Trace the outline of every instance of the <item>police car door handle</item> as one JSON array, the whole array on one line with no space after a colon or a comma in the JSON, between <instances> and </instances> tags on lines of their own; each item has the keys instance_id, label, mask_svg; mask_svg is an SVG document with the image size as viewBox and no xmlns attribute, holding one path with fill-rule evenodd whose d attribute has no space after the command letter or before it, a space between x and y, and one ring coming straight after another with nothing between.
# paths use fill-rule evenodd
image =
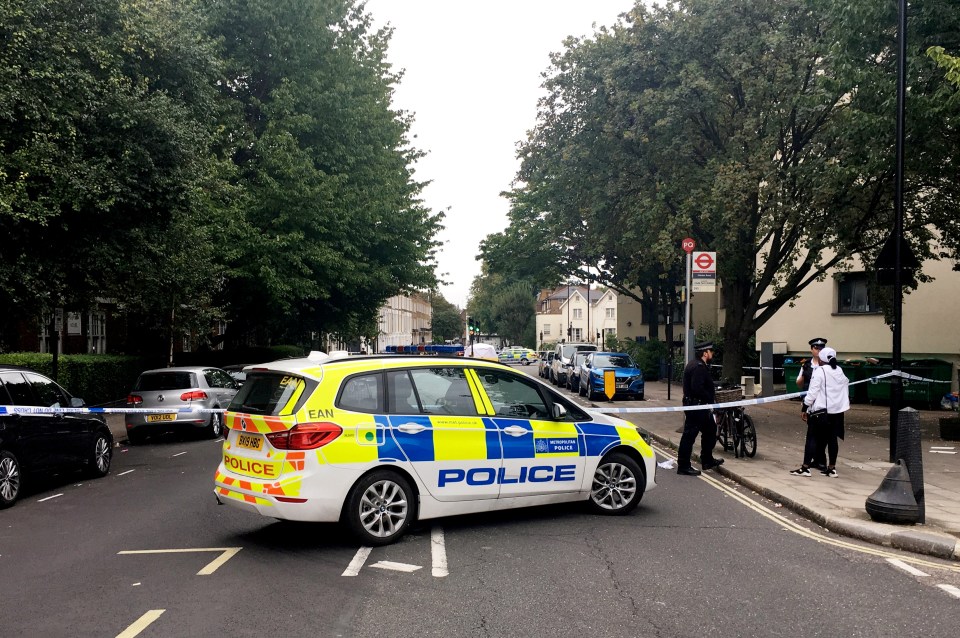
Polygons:
<instances>
[{"instance_id":1,"label":"police car door handle","mask_svg":"<svg viewBox=\"0 0 960 638\"><path fill-rule=\"evenodd\" d=\"M522 436L529 433L529 430L520 426L512 425L514 426L509 426L503 429L503 433L516 437Z\"/></svg>"},{"instance_id":2,"label":"police car door handle","mask_svg":"<svg viewBox=\"0 0 960 638\"><path fill-rule=\"evenodd\" d=\"M428 429L424 426L419 424L413 423L405 423L397 427L398 431L408 434L416 434Z\"/></svg>"}]
</instances>

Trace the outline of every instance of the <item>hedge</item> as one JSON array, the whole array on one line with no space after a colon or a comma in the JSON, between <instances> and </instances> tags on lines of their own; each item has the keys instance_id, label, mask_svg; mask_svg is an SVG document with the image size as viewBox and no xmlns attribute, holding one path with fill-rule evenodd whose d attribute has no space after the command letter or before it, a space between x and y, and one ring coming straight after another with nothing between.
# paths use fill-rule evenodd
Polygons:
<instances>
[{"instance_id":1,"label":"hedge","mask_svg":"<svg viewBox=\"0 0 960 638\"><path fill-rule=\"evenodd\" d=\"M59 356L57 382L75 396L83 398L88 405L97 406L124 401L142 371L152 369L166 367L166 359L161 357L149 357L90 354L75 354ZM175 354L175 365L198 365L220 367L233 364L246 364L266 362L284 358L303 356L303 349L295 345L227 351L211 351ZM0 363L22 366L53 378L52 354L23 352L25 353L0 353Z\"/></svg>"}]
</instances>

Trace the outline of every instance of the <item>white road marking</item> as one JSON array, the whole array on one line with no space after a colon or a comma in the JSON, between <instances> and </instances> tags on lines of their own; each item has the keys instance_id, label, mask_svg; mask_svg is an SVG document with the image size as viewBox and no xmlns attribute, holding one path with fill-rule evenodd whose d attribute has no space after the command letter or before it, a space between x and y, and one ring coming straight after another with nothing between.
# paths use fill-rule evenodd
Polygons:
<instances>
[{"instance_id":1,"label":"white road marking","mask_svg":"<svg viewBox=\"0 0 960 638\"><path fill-rule=\"evenodd\" d=\"M931 453L947 454L954 455L958 453L954 451L936 450L931 450Z\"/></svg>"},{"instance_id":2,"label":"white road marking","mask_svg":"<svg viewBox=\"0 0 960 638\"><path fill-rule=\"evenodd\" d=\"M946 584L938 584L937 587L945 591L956 598L960 599L960 588L952 585Z\"/></svg>"},{"instance_id":3,"label":"white road marking","mask_svg":"<svg viewBox=\"0 0 960 638\"><path fill-rule=\"evenodd\" d=\"M41 499L38 500L38 502L42 502L50 500L64 495L62 494L64 493L61 493Z\"/></svg>"},{"instance_id":4,"label":"white road marking","mask_svg":"<svg viewBox=\"0 0 960 638\"><path fill-rule=\"evenodd\" d=\"M372 547L360 547L352 560L346 569L342 574L342 576L357 576L360 570L363 566L372 551Z\"/></svg>"},{"instance_id":5,"label":"white road marking","mask_svg":"<svg viewBox=\"0 0 960 638\"><path fill-rule=\"evenodd\" d=\"M115 638L133 638L141 633L147 627L160 617L166 611L162 609L148 611Z\"/></svg>"},{"instance_id":6,"label":"white road marking","mask_svg":"<svg viewBox=\"0 0 960 638\"><path fill-rule=\"evenodd\" d=\"M234 547L230 548L193 548L171 549L149 550L127 550L118 552L118 555L151 554L174 553L215 552L221 553L220 556L208 564L196 574L199 575L210 575L242 549L241 547Z\"/></svg>"},{"instance_id":7,"label":"white road marking","mask_svg":"<svg viewBox=\"0 0 960 638\"><path fill-rule=\"evenodd\" d=\"M183 452L179 453L172 455L172 457L175 457L183 455L187 453L188 452Z\"/></svg>"},{"instance_id":8,"label":"white road marking","mask_svg":"<svg viewBox=\"0 0 960 638\"><path fill-rule=\"evenodd\" d=\"M136 582L138 583L133 583L132 586L139 586L143 583L140 582Z\"/></svg>"},{"instance_id":9,"label":"white road marking","mask_svg":"<svg viewBox=\"0 0 960 638\"><path fill-rule=\"evenodd\" d=\"M946 447L948 446L933 446L932 445L931 450L952 450L956 449L956 448L952 446Z\"/></svg>"},{"instance_id":10,"label":"white road marking","mask_svg":"<svg viewBox=\"0 0 960 638\"><path fill-rule=\"evenodd\" d=\"M441 527L433 527L431 533L431 542L432 564L433 564L432 573L433 577L445 577L449 575L443 530Z\"/></svg>"},{"instance_id":11,"label":"white road marking","mask_svg":"<svg viewBox=\"0 0 960 638\"><path fill-rule=\"evenodd\" d=\"M130 473L135 471L135 469L130 469L132 470L128 470L117 475L118 476L122 476Z\"/></svg>"},{"instance_id":12,"label":"white road marking","mask_svg":"<svg viewBox=\"0 0 960 638\"><path fill-rule=\"evenodd\" d=\"M389 561L379 561L379 562L372 564L371 567L376 568L405 572L409 573L423 568L420 566Z\"/></svg>"},{"instance_id":13,"label":"white road marking","mask_svg":"<svg viewBox=\"0 0 960 638\"><path fill-rule=\"evenodd\" d=\"M896 558L887 558L886 560L891 564L915 576L925 577L929 575L928 574Z\"/></svg>"}]
</instances>

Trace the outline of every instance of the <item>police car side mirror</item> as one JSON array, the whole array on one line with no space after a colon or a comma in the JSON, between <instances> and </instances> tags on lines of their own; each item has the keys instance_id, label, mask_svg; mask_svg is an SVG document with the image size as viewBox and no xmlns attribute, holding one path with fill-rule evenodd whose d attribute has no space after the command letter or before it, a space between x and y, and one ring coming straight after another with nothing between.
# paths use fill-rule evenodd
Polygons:
<instances>
[{"instance_id":1,"label":"police car side mirror","mask_svg":"<svg viewBox=\"0 0 960 638\"><path fill-rule=\"evenodd\" d=\"M70 403L70 407L77 408L81 408L85 406L85 403L83 399L76 397L72 397Z\"/></svg>"},{"instance_id":2,"label":"police car side mirror","mask_svg":"<svg viewBox=\"0 0 960 638\"><path fill-rule=\"evenodd\" d=\"M553 415L555 419L562 419L567 415L567 411L563 405L559 404L553 404Z\"/></svg>"}]
</instances>

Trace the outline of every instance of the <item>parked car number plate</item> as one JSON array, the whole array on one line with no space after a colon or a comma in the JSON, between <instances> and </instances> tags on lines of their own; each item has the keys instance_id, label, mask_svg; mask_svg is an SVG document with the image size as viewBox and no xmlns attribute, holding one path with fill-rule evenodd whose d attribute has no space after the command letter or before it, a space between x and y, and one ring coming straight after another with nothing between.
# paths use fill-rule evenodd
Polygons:
<instances>
[{"instance_id":1,"label":"parked car number plate","mask_svg":"<svg viewBox=\"0 0 960 638\"><path fill-rule=\"evenodd\" d=\"M620 383L616 384L616 386L617 389L627 389L628 387L628 385L624 383Z\"/></svg>"},{"instance_id":2,"label":"parked car number plate","mask_svg":"<svg viewBox=\"0 0 960 638\"><path fill-rule=\"evenodd\" d=\"M147 415L145 420L148 422L158 422L175 421L177 416L176 414L172 413L167 413L163 414L159 414Z\"/></svg>"},{"instance_id":3,"label":"parked car number plate","mask_svg":"<svg viewBox=\"0 0 960 638\"><path fill-rule=\"evenodd\" d=\"M242 434L238 436L237 445L239 447L258 451L262 449L263 443L263 439L258 435Z\"/></svg>"}]
</instances>

